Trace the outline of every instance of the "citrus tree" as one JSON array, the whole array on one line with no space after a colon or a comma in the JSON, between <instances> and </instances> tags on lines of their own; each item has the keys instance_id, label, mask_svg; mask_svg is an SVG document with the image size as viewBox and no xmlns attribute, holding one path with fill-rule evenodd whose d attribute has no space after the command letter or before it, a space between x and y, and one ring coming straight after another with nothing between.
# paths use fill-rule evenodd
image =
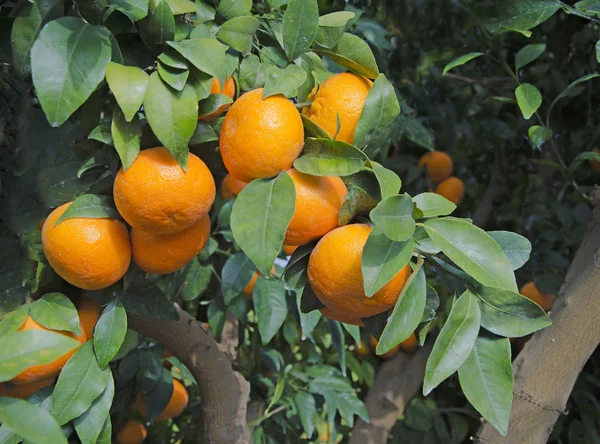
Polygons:
<instances>
[{"instance_id":1,"label":"citrus tree","mask_svg":"<svg viewBox=\"0 0 600 444\"><path fill-rule=\"evenodd\" d=\"M347 352L352 342L358 354L367 341L380 356L421 347L428 351L422 384L426 396L456 372L464 396L498 433L507 434L513 396L510 338L522 338L550 325L545 287L519 291L514 271L526 265L532 246L525 237L507 230L486 232L470 219L453 217L468 190L454 172L453 158L436 149L430 135L394 86L388 34L359 8L310 0L264 1L115 0L98 2L38 1L19 7L11 29L11 73L20 79L20 101L11 102L13 125L18 131L1 155L4 211L0 336L4 345L0 361L0 438L5 442L142 442L148 423L155 441L242 442L333 442L351 434L357 415L365 424L371 420L363 396L374 379L374 362ZM512 22L499 18L489 32L516 30L525 33L559 10L539 1L545 10L508 9ZM515 80L515 98L525 120L539 110L539 91L508 67ZM399 140L406 138L430 151L399 169L392 157ZM537 147L551 140L550 113L528 130L529 138ZM442 75L484 54L475 51L447 63ZM516 72L544 51L531 46L519 55ZM567 97L587 76L576 81L556 99ZM408 195L403 179L419 192ZM588 152L577 160L600 157Z\"/></svg>"}]
</instances>

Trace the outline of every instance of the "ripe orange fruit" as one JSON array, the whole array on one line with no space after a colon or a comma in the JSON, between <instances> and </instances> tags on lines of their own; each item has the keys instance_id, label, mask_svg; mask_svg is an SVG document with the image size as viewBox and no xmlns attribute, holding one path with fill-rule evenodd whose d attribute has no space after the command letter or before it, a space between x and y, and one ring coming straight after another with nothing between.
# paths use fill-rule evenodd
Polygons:
<instances>
[{"instance_id":1,"label":"ripe orange fruit","mask_svg":"<svg viewBox=\"0 0 600 444\"><path fill-rule=\"evenodd\" d=\"M180 232L198 223L203 216L207 214L215 198L215 183L210 171L201 159L193 154L189 154L187 172L182 169L165 147L142 150L129 169L125 171L121 168L116 178L113 191L115 203L119 212L132 227L144 231L159 234L170 234Z\"/></svg>"},{"instance_id":2,"label":"ripe orange fruit","mask_svg":"<svg viewBox=\"0 0 600 444\"><path fill-rule=\"evenodd\" d=\"M227 76L224 87L221 92L221 86L219 82L216 77L212 79L213 81L211 89L210 94L222 94L227 96L233 99L235 95L236 89L235 80L231 77ZM214 112L205 116L198 117L198 120L210 121L215 119L225 112L229 108L230 104L225 104L220 107Z\"/></svg>"},{"instance_id":3,"label":"ripe orange fruit","mask_svg":"<svg viewBox=\"0 0 600 444\"><path fill-rule=\"evenodd\" d=\"M400 348L400 344L398 345L397 345L387 352L380 355L375 355L383 359L390 359L396 356L397 355ZM372 336L371 335L370 340L371 349L375 352L376 348L378 344L378 340L374 337Z\"/></svg>"},{"instance_id":4,"label":"ripe orange fruit","mask_svg":"<svg viewBox=\"0 0 600 444\"><path fill-rule=\"evenodd\" d=\"M125 224L118 220L105 218L75 218L64 220L55 227L55 222L67 209L72 203L66 203L53 211L46 220L42 228L42 244L45 255L52 268L65 280L76 287L87 290L97 290L105 288L117 282L125 273L129 266L131 258L131 250L128 231Z\"/></svg>"},{"instance_id":5,"label":"ripe orange fruit","mask_svg":"<svg viewBox=\"0 0 600 444\"><path fill-rule=\"evenodd\" d=\"M0 396L4 396L14 398L22 399L24 400L32 394L42 389L43 388L53 384L57 379L53 377L51 378L42 380L28 384L20 385L13 386L12 388L8 388L5 383L0 383Z\"/></svg>"},{"instance_id":6,"label":"ripe orange fruit","mask_svg":"<svg viewBox=\"0 0 600 444\"><path fill-rule=\"evenodd\" d=\"M298 247L299 246L288 245L284 245L283 247L283 251L286 256L291 256L293 253Z\"/></svg>"},{"instance_id":7,"label":"ripe orange fruit","mask_svg":"<svg viewBox=\"0 0 600 444\"><path fill-rule=\"evenodd\" d=\"M132 228L131 232L132 252L134 262L143 270L150 273L163 274L171 273L187 265L204 247L210 235L210 218L207 213L195 225L181 232L170 234L156 234Z\"/></svg>"},{"instance_id":8,"label":"ripe orange fruit","mask_svg":"<svg viewBox=\"0 0 600 444\"><path fill-rule=\"evenodd\" d=\"M352 73L341 73L330 76L309 94L307 101L312 101L311 105L303 109L302 113L321 127L332 137L337 133L337 116L339 116L340 129L336 139L350 144L354 143L354 133L363 109L364 103L373 83L365 78Z\"/></svg>"},{"instance_id":9,"label":"ripe orange fruit","mask_svg":"<svg viewBox=\"0 0 600 444\"><path fill-rule=\"evenodd\" d=\"M464 198L465 186L462 180L456 177L450 177L437 185L435 192L436 193L441 195L456 205L460 204Z\"/></svg>"},{"instance_id":10,"label":"ripe orange fruit","mask_svg":"<svg viewBox=\"0 0 600 444\"><path fill-rule=\"evenodd\" d=\"M345 314L337 312L328 307L324 307L320 309L322 315L331 320L337 321L348 324L353 325L364 327L364 323L361 319L357 317L349 316Z\"/></svg>"},{"instance_id":11,"label":"ripe orange fruit","mask_svg":"<svg viewBox=\"0 0 600 444\"><path fill-rule=\"evenodd\" d=\"M147 431L144 425L140 421L134 420L129 420L123 425L122 425L117 434L117 444L140 444L146 439L147 435Z\"/></svg>"},{"instance_id":12,"label":"ripe orange fruit","mask_svg":"<svg viewBox=\"0 0 600 444\"><path fill-rule=\"evenodd\" d=\"M367 344L364 340L360 340L360 342L355 344L355 346L354 350L358 355L363 356L367 356L370 354L370 350L368 345Z\"/></svg>"},{"instance_id":13,"label":"ripe orange fruit","mask_svg":"<svg viewBox=\"0 0 600 444\"><path fill-rule=\"evenodd\" d=\"M86 337L88 339L93 339L93 330L101 314L101 306L92 298L86 295L83 295L80 300L77 308L79 316L81 329L85 331Z\"/></svg>"},{"instance_id":14,"label":"ripe orange fruit","mask_svg":"<svg viewBox=\"0 0 600 444\"><path fill-rule=\"evenodd\" d=\"M453 162L451 157L447 153L439 151L431 151L421 157L418 163L419 169L427 165L427 172L430 179L434 182L440 182L450 177L453 171Z\"/></svg>"},{"instance_id":15,"label":"ripe orange fruit","mask_svg":"<svg viewBox=\"0 0 600 444\"><path fill-rule=\"evenodd\" d=\"M597 173L600 173L600 161L592 159L590 159L589 162L590 167ZM596 153L600 153L600 148L596 147L594 147L592 151Z\"/></svg>"},{"instance_id":16,"label":"ripe orange fruit","mask_svg":"<svg viewBox=\"0 0 600 444\"><path fill-rule=\"evenodd\" d=\"M189 397L184 385L178 379L173 379L173 393L166 407L165 408L156 419L156 421L160 421L165 420L179 416L186 409L189 399ZM143 394L140 391L137 396L137 403L139 414L146 419L146 413Z\"/></svg>"},{"instance_id":17,"label":"ripe orange fruit","mask_svg":"<svg viewBox=\"0 0 600 444\"><path fill-rule=\"evenodd\" d=\"M77 347L51 362L47 364L35 365L27 368L13 378L10 382L14 384L29 384L52 378L58 375L71 356L76 352ZM74 333L65 331L51 330L44 327L39 324L32 318L28 315L25 321L18 331L31 330L38 330L53 331L78 340L80 344L85 343L87 339L84 328L79 336Z\"/></svg>"},{"instance_id":18,"label":"ripe orange fruit","mask_svg":"<svg viewBox=\"0 0 600 444\"><path fill-rule=\"evenodd\" d=\"M224 119L220 135L220 149L223 161L228 171L239 180L248 183L255 179L272 177L278 174L283 170L288 170L301 152L304 142L304 130L300 115L293 103L282 95L277 95L262 99L263 88L245 93L234 102Z\"/></svg>"},{"instance_id":19,"label":"ripe orange fruit","mask_svg":"<svg viewBox=\"0 0 600 444\"><path fill-rule=\"evenodd\" d=\"M403 351L408 353L412 352L418 348L418 344L417 339L415 333L412 333L408 338L401 342L399 346Z\"/></svg>"},{"instance_id":20,"label":"ripe orange fruit","mask_svg":"<svg viewBox=\"0 0 600 444\"><path fill-rule=\"evenodd\" d=\"M410 274L410 268L408 264L393 277L391 281L369 298L364 293L361 263L362 251L372 228L365 224L351 224L334 229L325 235L318 243L310 256L308 264L308 279L314 292L323 304L336 312L355 318L369 317L384 312L394 305L404 285Z\"/></svg>"},{"instance_id":21,"label":"ripe orange fruit","mask_svg":"<svg viewBox=\"0 0 600 444\"><path fill-rule=\"evenodd\" d=\"M340 177L323 177L304 174L292 168L288 172L294 183L296 194L296 202L295 213L289 224L284 241L285 245L303 245L324 235L338 226L338 214L344 202L344 198L347 193L347 189Z\"/></svg>"},{"instance_id":22,"label":"ripe orange fruit","mask_svg":"<svg viewBox=\"0 0 600 444\"><path fill-rule=\"evenodd\" d=\"M527 298L536 303L543 309L547 311L551 310L555 295L541 292L536 286L534 282L529 282L520 288L520 294Z\"/></svg>"},{"instance_id":23,"label":"ripe orange fruit","mask_svg":"<svg viewBox=\"0 0 600 444\"><path fill-rule=\"evenodd\" d=\"M225 199L232 199L238 195L241 191L247 184L246 182L243 182L237 179L230 174L227 174L221 184L220 189L221 196Z\"/></svg>"}]
</instances>

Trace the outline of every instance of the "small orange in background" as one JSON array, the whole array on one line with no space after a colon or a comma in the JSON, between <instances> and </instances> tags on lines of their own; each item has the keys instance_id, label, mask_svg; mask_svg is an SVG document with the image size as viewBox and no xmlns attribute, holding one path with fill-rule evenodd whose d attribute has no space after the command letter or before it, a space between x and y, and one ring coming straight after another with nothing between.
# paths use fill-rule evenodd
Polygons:
<instances>
[{"instance_id":1,"label":"small orange in background","mask_svg":"<svg viewBox=\"0 0 600 444\"><path fill-rule=\"evenodd\" d=\"M358 355L363 356L367 356L371 353L369 347L365 341L361 339L360 342L355 344L355 346L354 350Z\"/></svg>"},{"instance_id":2,"label":"small orange in background","mask_svg":"<svg viewBox=\"0 0 600 444\"><path fill-rule=\"evenodd\" d=\"M13 378L10 382L17 385L34 383L52 378L58 375L69 359L77 350L77 347L48 364L36 365L29 367ZM28 315L23 324L17 331L36 330L52 331L78 340L81 345L87 341L85 330L81 328L81 335L78 336L74 333L65 331L51 330L44 327L36 322L32 317Z\"/></svg>"},{"instance_id":3,"label":"small orange in background","mask_svg":"<svg viewBox=\"0 0 600 444\"><path fill-rule=\"evenodd\" d=\"M79 316L81 329L85 331L88 340L93 338L93 330L101 314L101 306L92 298L86 295L82 295L77 308Z\"/></svg>"},{"instance_id":4,"label":"small orange in background","mask_svg":"<svg viewBox=\"0 0 600 444\"><path fill-rule=\"evenodd\" d=\"M520 294L534 302L540 306L543 310L547 311L551 310L555 295L541 292L536 286L534 282L530 281L520 288Z\"/></svg>"},{"instance_id":5,"label":"small orange in background","mask_svg":"<svg viewBox=\"0 0 600 444\"><path fill-rule=\"evenodd\" d=\"M600 173L600 161L592 159L589 159L589 164L592 169L593 170L597 173ZM600 154L600 148L597 147L597 146L592 149L592 150L595 154L596 153Z\"/></svg>"},{"instance_id":6,"label":"small orange in background","mask_svg":"<svg viewBox=\"0 0 600 444\"><path fill-rule=\"evenodd\" d=\"M383 359L390 359L396 356L397 355L401 345L397 345L387 352L380 355L375 355ZM375 337L371 336L370 339L370 344L373 351L375 353L378 344L378 340Z\"/></svg>"},{"instance_id":7,"label":"small orange in background","mask_svg":"<svg viewBox=\"0 0 600 444\"><path fill-rule=\"evenodd\" d=\"M235 81L232 77L228 76L226 79L223 90L221 90L221 86L217 78L213 78L213 81L211 89L210 94L222 94L227 96L233 99L235 95L236 89ZM225 112L230 106L230 104L225 104L220 107L214 112L205 116L198 117L198 120L210 121L215 119Z\"/></svg>"},{"instance_id":8,"label":"small orange in background","mask_svg":"<svg viewBox=\"0 0 600 444\"><path fill-rule=\"evenodd\" d=\"M283 251L286 256L291 256L298 247L299 246L288 245L284 245L283 247Z\"/></svg>"},{"instance_id":9,"label":"small orange in background","mask_svg":"<svg viewBox=\"0 0 600 444\"><path fill-rule=\"evenodd\" d=\"M338 321L346 324L355 325L363 327L365 326L363 322L360 318L356 317L349 316L342 313L336 312L328 307L324 307L320 309L322 315L331 320Z\"/></svg>"},{"instance_id":10,"label":"small orange in background","mask_svg":"<svg viewBox=\"0 0 600 444\"><path fill-rule=\"evenodd\" d=\"M55 226L56 222L73 202L69 202L55 209L47 218L42 228L42 244L45 255L50 265L57 274L72 285L85 290L97 290L105 288L117 282L126 272L129 266L131 258L131 250L128 231L126 225L119 220L104 218L72 218L64 220Z\"/></svg>"},{"instance_id":11,"label":"small orange in background","mask_svg":"<svg viewBox=\"0 0 600 444\"><path fill-rule=\"evenodd\" d=\"M418 344L417 339L415 333L412 333L410 336L399 344L400 349L408 353L415 351L418 347Z\"/></svg>"},{"instance_id":12,"label":"small orange in background","mask_svg":"<svg viewBox=\"0 0 600 444\"><path fill-rule=\"evenodd\" d=\"M210 218L208 214L201 218L199 222L184 231L172 234L155 234L131 228L132 253L134 262L143 270L150 273L163 274L171 273L187 265L204 247L210 235Z\"/></svg>"},{"instance_id":13,"label":"small orange in background","mask_svg":"<svg viewBox=\"0 0 600 444\"><path fill-rule=\"evenodd\" d=\"M154 420L161 421L179 416L185 409L189 401L189 396L184 385L178 380L174 378L173 381L173 392L167 405L157 418ZM142 417L146 418L146 411L144 401L144 397L140 391L137 396L137 405L139 413Z\"/></svg>"},{"instance_id":14,"label":"small orange in background","mask_svg":"<svg viewBox=\"0 0 600 444\"><path fill-rule=\"evenodd\" d=\"M317 87L313 89L307 98L308 102L312 101L311 105L304 108L301 113L323 128L332 137L336 136L337 126L337 120L339 115L340 129L335 139L351 144L354 142L354 133L362 112L366 98L372 86L372 81L355 74L346 72L330 76Z\"/></svg>"},{"instance_id":15,"label":"small orange in background","mask_svg":"<svg viewBox=\"0 0 600 444\"><path fill-rule=\"evenodd\" d=\"M118 211L133 228L156 234L172 234L188 229L200 221L209 212L215 197L216 189L214 180L210 171L203 161L193 154L189 154L187 172L183 170L165 147L159 147L141 151L129 169L125 172L122 167L116 177L113 190L114 199Z\"/></svg>"},{"instance_id":16,"label":"small orange in background","mask_svg":"<svg viewBox=\"0 0 600 444\"><path fill-rule=\"evenodd\" d=\"M0 396L4 396L14 398L22 399L24 400L32 394L46 387L55 383L56 377L51 378L42 380L28 384L20 385L16 385L9 389L4 383L0 383Z\"/></svg>"},{"instance_id":17,"label":"small orange in background","mask_svg":"<svg viewBox=\"0 0 600 444\"><path fill-rule=\"evenodd\" d=\"M304 128L299 112L291 101L282 95L277 95L262 99L263 89L261 88L246 93L239 97L233 104L225 116L221 129L219 142L222 159L228 171L239 180L248 183L255 179L274 177L282 171L290 169L302 150L304 143Z\"/></svg>"},{"instance_id":18,"label":"small orange in background","mask_svg":"<svg viewBox=\"0 0 600 444\"><path fill-rule=\"evenodd\" d=\"M288 172L294 183L296 194L295 211L287 229L284 241L285 245L303 245L324 235L338 226L338 214L344 202L344 198L347 193L347 188L339 177L327 177L304 174L292 168Z\"/></svg>"},{"instance_id":19,"label":"small orange in background","mask_svg":"<svg viewBox=\"0 0 600 444\"><path fill-rule=\"evenodd\" d=\"M451 177L438 184L434 192L441 195L456 205L460 205L464 197L465 190L465 186L462 180L456 177Z\"/></svg>"},{"instance_id":20,"label":"small orange in background","mask_svg":"<svg viewBox=\"0 0 600 444\"><path fill-rule=\"evenodd\" d=\"M238 195L242 190L248 184L237 179L230 174L227 174L223 180L220 187L220 192L221 196L225 199L232 199Z\"/></svg>"},{"instance_id":21,"label":"small orange in background","mask_svg":"<svg viewBox=\"0 0 600 444\"><path fill-rule=\"evenodd\" d=\"M363 285L362 268L362 251L372 228L365 224L351 224L334 229L321 238L310 256L307 269L309 282L314 292L321 302L335 312L342 314L354 319L369 317L384 312L394 305L402 289L410 275L410 268L408 264L393 277L388 283L369 298L365 294Z\"/></svg>"},{"instance_id":22,"label":"small orange in background","mask_svg":"<svg viewBox=\"0 0 600 444\"><path fill-rule=\"evenodd\" d=\"M116 436L117 444L141 444L146 439L147 435L147 431L144 425L140 421L134 420L130 420L123 424L120 428Z\"/></svg>"},{"instance_id":23,"label":"small orange in background","mask_svg":"<svg viewBox=\"0 0 600 444\"><path fill-rule=\"evenodd\" d=\"M437 182L442 181L450 177L453 171L453 162L451 157L447 153L440 151L430 151L423 155L418 162L418 167L421 168L425 166L427 167L427 173L432 182Z\"/></svg>"}]
</instances>

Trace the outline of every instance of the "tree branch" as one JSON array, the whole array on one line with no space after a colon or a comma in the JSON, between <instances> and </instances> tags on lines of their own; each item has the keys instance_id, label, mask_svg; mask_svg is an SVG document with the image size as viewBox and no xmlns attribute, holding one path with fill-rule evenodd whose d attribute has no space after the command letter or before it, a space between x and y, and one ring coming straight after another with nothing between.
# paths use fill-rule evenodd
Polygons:
<instances>
[{"instance_id":1,"label":"tree branch","mask_svg":"<svg viewBox=\"0 0 600 444\"><path fill-rule=\"evenodd\" d=\"M496 160L488 186L485 193L472 217L474 226L475 225L483 229L489 219L494 209L494 202L502 196L506 191L506 186L502 171L498 160Z\"/></svg>"},{"instance_id":2,"label":"tree branch","mask_svg":"<svg viewBox=\"0 0 600 444\"><path fill-rule=\"evenodd\" d=\"M600 188L596 187L591 197L593 211L590 223L576 255L569 269L551 313L553 323L550 327L536 332L513 363L513 372L515 376L514 398L507 437L503 437L488 423L482 423L475 441L482 443L546 443L554 425L560 414L565 412L566 404L577 378L586 362L600 342L600 324L598 320L598 308L600 301Z\"/></svg>"},{"instance_id":3,"label":"tree branch","mask_svg":"<svg viewBox=\"0 0 600 444\"><path fill-rule=\"evenodd\" d=\"M387 442L389 434L398 418L404 411L407 404L416 393L421 385L424 377L426 363L433 344L430 342L413 354L400 353L392 359L383 363L380 368L373 386L367 395L366 404L370 419L370 424L360 419L356 422L349 444L382 444Z\"/></svg>"},{"instance_id":4,"label":"tree branch","mask_svg":"<svg viewBox=\"0 0 600 444\"><path fill-rule=\"evenodd\" d=\"M128 313L129 327L144 335L152 337L179 359L188 367L198 384L202 400L203 411L199 436L197 442L214 444L249 443L251 439L246 420L246 412L250 389L249 383L238 373L233 371L230 360L220 349L211 332L186 312L175 305L180 317L179 321L152 320Z\"/></svg>"}]
</instances>

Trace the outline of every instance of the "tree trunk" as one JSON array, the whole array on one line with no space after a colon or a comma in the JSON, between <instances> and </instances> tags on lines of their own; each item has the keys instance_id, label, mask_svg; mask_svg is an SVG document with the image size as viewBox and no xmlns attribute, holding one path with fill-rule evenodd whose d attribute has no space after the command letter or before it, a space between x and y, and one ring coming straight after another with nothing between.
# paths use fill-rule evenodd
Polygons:
<instances>
[{"instance_id":1,"label":"tree trunk","mask_svg":"<svg viewBox=\"0 0 600 444\"><path fill-rule=\"evenodd\" d=\"M513 363L513 371L515 379L513 407L507 436L503 437L488 423L482 423L475 441L482 443L546 443L560 414L565 412L566 404L575 383L584 365L600 341L600 323L598 319L600 300L600 198L600 189L596 188L592 195L592 217L585 236L569 269L551 313L553 323L550 327L536 332Z\"/></svg>"},{"instance_id":2,"label":"tree trunk","mask_svg":"<svg viewBox=\"0 0 600 444\"><path fill-rule=\"evenodd\" d=\"M239 373L233 371L230 360L220 349L211 332L186 312L175 305L180 318L178 321L151 320L134 315L128 314L130 328L144 335L152 337L186 365L194 376L200 391L202 402L202 418L197 442L215 444L234 444L250 443L251 439L246 420L246 412L250 389L249 384Z\"/></svg>"},{"instance_id":3,"label":"tree trunk","mask_svg":"<svg viewBox=\"0 0 600 444\"><path fill-rule=\"evenodd\" d=\"M400 415L404 413L405 407L421 386L424 376L426 363L433 345L430 340L426 345L413 354L409 354L401 352L394 358L383 363L378 372L374 385L368 393L366 399L366 405L370 418L370 424L360 419L356 422L349 444L381 444L386 443L390 432Z\"/></svg>"}]
</instances>

